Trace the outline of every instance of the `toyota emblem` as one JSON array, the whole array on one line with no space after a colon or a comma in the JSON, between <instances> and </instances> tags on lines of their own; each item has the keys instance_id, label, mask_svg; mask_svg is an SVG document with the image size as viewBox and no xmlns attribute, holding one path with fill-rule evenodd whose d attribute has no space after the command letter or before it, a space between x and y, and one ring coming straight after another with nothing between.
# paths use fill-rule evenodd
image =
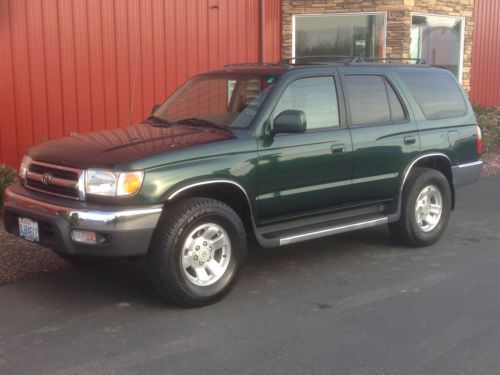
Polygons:
<instances>
[{"instance_id":1,"label":"toyota emblem","mask_svg":"<svg viewBox=\"0 0 500 375\"><path fill-rule=\"evenodd\" d=\"M49 185L53 178L53 175L50 173L44 173L42 177L42 183L45 185Z\"/></svg>"}]
</instances>

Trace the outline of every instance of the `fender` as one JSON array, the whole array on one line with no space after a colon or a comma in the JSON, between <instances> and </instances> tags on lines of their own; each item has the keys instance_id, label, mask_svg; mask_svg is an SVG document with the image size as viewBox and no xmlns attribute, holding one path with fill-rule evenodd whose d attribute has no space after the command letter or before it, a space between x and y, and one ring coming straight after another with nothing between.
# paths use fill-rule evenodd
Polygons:
<instances>
[{"instance_id":1,"label":"fender","mask_svg":"<svg viewBox=\"0 0 500 375\"><path fill-rule=\"evenodd\" d=\"M245 189L238 183L234 181L226 179L216 179L212 180L207 180L189 184L180 188L176 190L168 196L167 200L170 201L180 194L190 189L195 188L201 186L213 184L219 184L223 183L232 185L237 187L243 193L246 198L250 214L250 219L253 229L256 238L259 245L265 248L277 246L275 242L271 240L265 238L261 235L259 230L256 225L253 209L249 196Z\"/></svg>"}]
</instances>

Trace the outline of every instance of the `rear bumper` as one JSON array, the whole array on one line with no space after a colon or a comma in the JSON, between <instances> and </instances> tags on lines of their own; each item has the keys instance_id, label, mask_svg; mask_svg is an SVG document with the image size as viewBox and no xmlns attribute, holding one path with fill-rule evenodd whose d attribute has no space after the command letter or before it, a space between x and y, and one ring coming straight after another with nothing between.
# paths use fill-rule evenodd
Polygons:
<instances>
[{"instance_id":1,"label":"rear bumper","mask_svg":"<svg viewBox=\"0 0 500 375\"><path fill-rule=\"evenodd\" d=\"M452 167L453 182L455 187L459 187L470 184L480 179L482 171L483 163L482 161L477 161L475 162L467 163Z\"/></svg>"},{"instance_id":2,"label":"rear bumper","mask_svg":"<svg viewBox=\"0 0 500 375\"><path fill-rule=\"evenodd\" d=\"M138 256L147 254L152 235L161 214L163 206L159 205L139 207L123 207L98 205L92 205L85 202L68 201L64 199L53 199L30 191L17 184L7 188L4 197L4 224L7 231L14 234L19 235L18 224L18 217L25 217L37 221L39 225L40 244L50 248L59 253L74 255L85 255L111 257L119 257ZM94 245L78 243L72 240L71 232L75 229L97 232L104 239L102 243Z\"/></svg>"}]
</instances>

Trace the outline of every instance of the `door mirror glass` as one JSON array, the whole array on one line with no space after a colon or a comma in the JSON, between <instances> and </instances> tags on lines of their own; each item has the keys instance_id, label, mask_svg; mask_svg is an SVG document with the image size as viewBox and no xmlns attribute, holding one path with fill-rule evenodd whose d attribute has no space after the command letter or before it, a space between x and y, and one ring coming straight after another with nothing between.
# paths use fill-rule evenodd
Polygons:
<instances>
[{"instance_id":1,"label":"door mirror glass","mask_svg":"<svg viewBox=\"0 0 500 375\"><path fill-rule=\"evenodd\" d=\"M304 111L298 110L285 110L278 115L275 119L273 125L273 134L282 133L303 133L306 131L307 127L306 115L305 115Z\"/></svg>"}]
</instances>

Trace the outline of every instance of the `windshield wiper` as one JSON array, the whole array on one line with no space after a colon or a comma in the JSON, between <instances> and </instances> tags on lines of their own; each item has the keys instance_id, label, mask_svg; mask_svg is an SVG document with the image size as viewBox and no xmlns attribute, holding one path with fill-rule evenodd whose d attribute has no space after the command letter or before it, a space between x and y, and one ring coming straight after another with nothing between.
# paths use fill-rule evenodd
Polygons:
<instances>
[{"instance_id":1,"label":"windshield wiper","mask_svg":"<svg viewBox=\"0 0 500 375\"><path fill-rule=\"evenodd\" d=\"M145 122L150 124L154 124L154 126L170 126L174 124L174 122L169 121L163 118L156 116L152 115L148 117Z\"/></svg>"},{"instance_id":2,"label":"windshield wiper","mask_svg":"<svg viewBox=\"0 0 500 375\"><path fill-rule=\"evenodd\" d=\"M216 123L209 120L204 119L200 118L192 117L190 118L186 118L178 120L175 122L182 124L198 126L208 126L223 130L227 132L231 132L231 130L226 126L220 125Z\"/></svg>"}]
</instances>

